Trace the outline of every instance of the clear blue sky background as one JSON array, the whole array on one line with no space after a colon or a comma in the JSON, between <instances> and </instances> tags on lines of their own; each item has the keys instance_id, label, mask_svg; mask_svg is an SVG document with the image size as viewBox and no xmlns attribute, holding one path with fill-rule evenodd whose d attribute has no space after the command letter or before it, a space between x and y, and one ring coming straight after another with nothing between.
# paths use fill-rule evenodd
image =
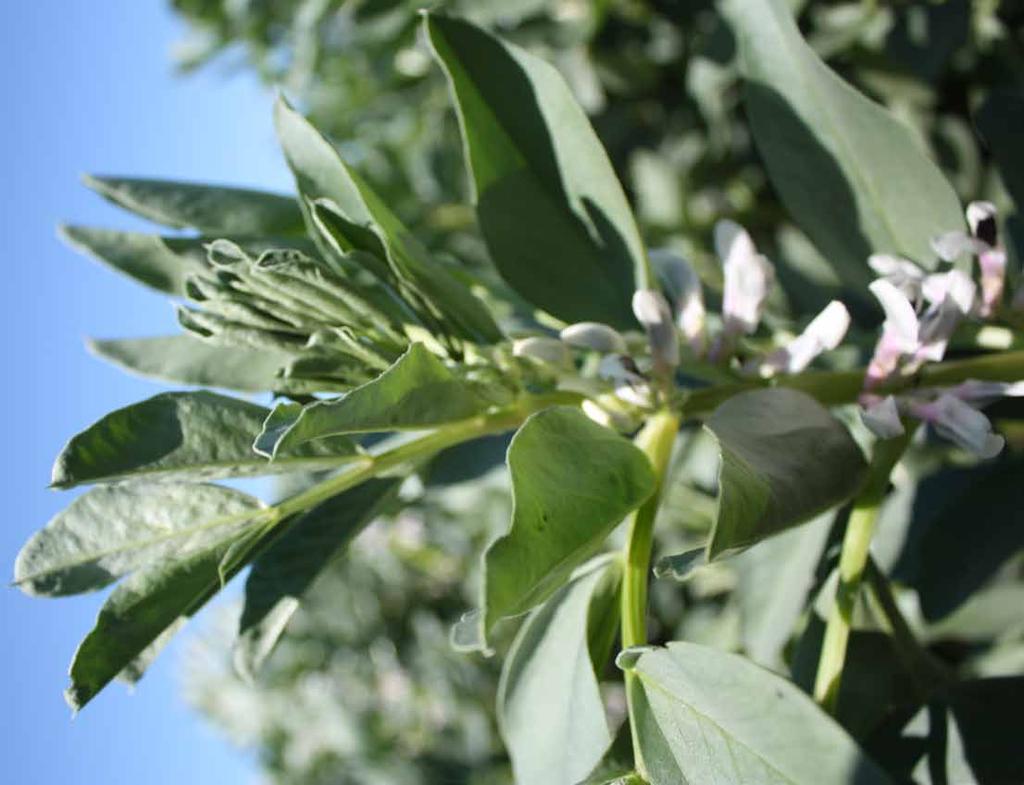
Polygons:
<instances>
[{"instance_id":1,"label":"clear blue sky background","mask_svg":"<svg viewBox=\"0 0 1024 785\"><path fill-rule=\"evenodd\" d=\"M71 499L45 488L53 458L68 437L111 409L156 393L160 386L128 377L86 354L82 338L158 334L175 328L169 303L64 248L54 235L57 222L66 221L130 228L141 226L78 185L81 172L142 175L215 181L286 190L291 186L272 139L271 96L248 77L209 72L186 78L173 73L169 49L182 32L161 0L10 0L0 4L0 68L5 106L0 135L3 162L0 186L0 230L4 296L0 301L5 369L2 387L4 518L0 531L0 555L8 571L23 541ZM73 648L92 624L101 596L52 601L28 598L12 588L0 588L0 685L0 745L6 781L28 785L131 785L252 783L258 767L192 715L179 696L180 642L166 651L132 696L116 684L72 721L61 695Z\"/></svg>"}]
</instances>

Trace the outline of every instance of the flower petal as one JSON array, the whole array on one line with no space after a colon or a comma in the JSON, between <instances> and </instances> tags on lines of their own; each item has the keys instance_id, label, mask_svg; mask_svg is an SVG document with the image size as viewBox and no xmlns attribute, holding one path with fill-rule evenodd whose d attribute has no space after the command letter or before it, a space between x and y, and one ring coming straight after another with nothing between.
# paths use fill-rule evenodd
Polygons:
<instances>
[{"instance_id":1,"label":"flower petal","mask_svg":"<svg viewBox=\"0 0 1024 785\"><path fill-rule=\"evenodd\" d=\"M913 352L917 348L919 332L918 318L913 306L906 295L885 279L880 279L871 283L868 288L878 300L882 307L886 317L883 326L883 338L887 336L891 344L907 353Z\"/></svg>"},{"instance_id":2,"label":"flower petal","mask_svg":"<svg viewBox=\"0 0 1024 785\"><path fill-rule=\"evenodd\" d=\"M595 322L580 322L564 328L560 333L561 340L571 346L606 353L625 353L627 349L625 341L619 332L607 325Z\"/></svg>"},{"instance_id":3,"label":"flower petal","mask_svg":"<svg viewBox=\"0 0 1024 785\"><path fill-rule=\"evenodd\" d=\"M948 392L963 401L976 407L984 407L1004 397L1024 397L1024 381L1020 381L1011 383L994 381L967 380L954 387L950 388Z\"/></svg>"},{"instance_id":4,"label":"flower petal","mask_svg":"<svg viewBox=\"0 0 1024 785\"><path fill-rule=\"evenodd\" d=\"M972 236L990 247L996 246L998 241L998 234L996 221L997 210L994 204L988 201L973 201L966 207L966 215Z\"/></svg>"},{"instance_id":5,"label":"flower petal","mask_svg":"<svg viewBox=\"0 0 1024 785\"><path fill-rule=\"evenodd\" d=\"M807 326L801 334L782 348L769 355L758 367L762 375L768 372L784 371L788 373L800 373L821 353L835 349L841 342L849 328L851 320L849 312L840 301L831 301Z\"/></svg>"},{"instance_id":6,"label":"flower petal","mask_svg":"<svg viewBox=\"0 0 1024 785\"><path fill-rule=\"evenodd\" d=\"M889 254L872 254L868 260L869 266L884 279L890 282L904 293L910 301L916 302L920 297L921 286L925 275L922 269L914 263L904 258Z\"/></svg>"},{"instance_id":7,"label":"flower petal","mask_svg":"<svg viewBox=\"0 0 1024 785\"><path fill-rule=\"evenodd\" d=\"M726 332L731 334L752 333L760 321L766 299L774 279L774 268L766 258L758 253L749 234L735 222L724 220L717 223L715 229L715 244L717 252L723 263L724 285L722 312Z\"/></svg>"},{"instance_id":8,"label":"flower petal","mask_svg":"<svg viewBox=\"0 0 1024 785\"><path fill-rule=\"evenodd\" d=\"M661 373L674 369L679 363L679 352L678 339L670 308L662 292L652 289L642 289L635 292L632 301L632 305L635 316L644 327L647 333L652 358L656 369Z\"/></svg>"},{"instance_id":9,"label":"flower petal","mask_svg":"<svg viewBox=\"0 0 1024 785\"><path fill-rule=\"evenodd\" d=\"M675 310L677 324L694 353L698 355L702 355L706 347L705 324L706 314L701 283L699 277L689 263L680 256L664 249L654 249L649 255L667 289Z\"/></svg>"},{"instance_id":10,"label":"flower petal","mask_svg":"<svg viewBox=\"0 0 1024 785\"><path fill-rule=\"evenodd\" d=\"M911 412L923 420L932 424L938 434L982 458L992 458L1001 451L1005 443L1003 437L993 433L991 423L985 415L954 395L943 393L936 401L912 404Z\"/></svg>"},{"instance_id":11,"label":"flower petal","mask_svg":"<svg viewBox=\"0 0 1024 785\"><path fill-rule=\"evenodd\" d=\"M902 424L898 408L894 397L890 395L883 398L869 397L874 399L861 408L860 415L863 423L873 434L882 439L894 438L903 435L905 431Z\"/></svg>"},{"instance_id":12,"label":"flower petal","mask_svg":"<svg viewBox=\"0 0 1024 785\"><path fill-rule=\"evenodd\" d=\"M968 254L975 255L981 252L987 247L975 238L961 230L947 232L931 239L930 243L932 248L941 259L948 262L952 262Z\"/></svg>"}]
</instances>

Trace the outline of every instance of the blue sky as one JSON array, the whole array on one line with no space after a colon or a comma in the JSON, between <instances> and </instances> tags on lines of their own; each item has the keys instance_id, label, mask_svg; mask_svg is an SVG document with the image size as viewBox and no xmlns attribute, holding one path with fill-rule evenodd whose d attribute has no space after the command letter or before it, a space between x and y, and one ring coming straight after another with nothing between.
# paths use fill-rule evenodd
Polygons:
<instances>
[{"instance_id":1,"label":"blue sky","mask_svg":"<svg viewBox=\"0 0 1024 785\"><path fill-rule=\"evenodd\" d=\"M249 77L214 71L184 78L174 74L169 50L181 31L162 0L36 0L0 3L0 24L5 40L0 52L0 77L7 108L0 129L3 170L0 211L4 297L0 308L5 346L3 491L6 513L0 532L0 552L8 570L23 541L69 501L69 496L46 490L51 461L67 438L109 410L156 393L160 386L128 377L86 354L83 338L156 334L175 329L170 304L63 247L54 229L61 220L130 229L141 226L78 185L80 173L144 175L221 182L288 190L290 181L274 144L270 117L272 96ZM2 706L0 733L6 775L9 782L73 785L251 783L258 768L190 713L179 696L180 642L166 652L132 695L116 684L72 721L61 696L70 655L99 610L100 596L51 601L29 598L10 588L0 591L0 621L7 638L0 651Z\"/></svg>"}]
</instances>

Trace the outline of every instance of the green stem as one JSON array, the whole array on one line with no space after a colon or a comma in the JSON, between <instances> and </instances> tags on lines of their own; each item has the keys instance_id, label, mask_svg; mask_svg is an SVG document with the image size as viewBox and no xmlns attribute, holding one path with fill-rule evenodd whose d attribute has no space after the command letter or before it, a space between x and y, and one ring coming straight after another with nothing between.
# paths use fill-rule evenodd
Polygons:
<instances>
[{"instance_id":1,"label":"green stem","mask_svg":"<svg viewBox=\"0 0 1024 785\"><path fill-rule=\"evenodd\" d=\"M922 701L927 701L935 689L952 681L953 677L948 668L920 644L900 610L888 579L870 555L864 576L869 590L889 625L895 651L914 684L916 692Z\"/></svg>"},{"instance_id":2,"label":"green stem","mask_svg":"<svg viewBox=\"0 0 1024 785\"><path fill-rule=\"evenodd\" d=\"M266 516L268 520L276 522L313 507L374 477L406 464L414 463L455 445L478 438L503 432L518 427L530 414L553 405L578 403L579 395L563 393L525 396L509 407L490 413L448 424L385 451L370 455L347 470L267 509Z\"/></svg>"},{"instance_id":3,"label":"green stem","mask_svg":"<svg viewBox=\"0 0 1024 785\"><path fill-rule=\"evenodd\" d=\"M689 391L683 399L683 408L687 417L699 418L708 415L724 401L736 394L748 390L774 386L786 387L803 391L828 406L854 403L863 391L864 377L863 370L837 372L813 371L791 376L782 375L768 380L752 379ZM940 386L955 384L970 379L1011 382L1024 379L1024 351L1009 351L926 365L915 374L894 379L873 391L880 394L893 394L917 387Z\"/></svg>"},{"instance_id":4,"label":"green stem","mask_svg":"<svg viewBox=\"0 0 1024 785\"><path fill-rule=\"evenodd\" d=\"M623 558L624 569L621 599L621 636L623 649L647 644L647 596L653 541L653 528L660 502L663 483L679 424L679 417L673 412L661 411L651 417L635 439L636 444L648 456L657 479L657 486L653 494L630 516ZM638 740L638 731L633 719L634 691L637 687L633 674L627 672L625 677L635 761L640 774L644 777L644 768Z\"/></svg>"},{"instance_id":5,"label":"green stem","mask_svg":"<svg viewBox=\"0 0 1024 785\"><path fill-rule=\"evenodd\" d=\"M904 422L906 430L902 437L877 442L869 473L864 485L854 502L843 540L839 564L838 584L827 622L814 687L814 697L829 713L836 713L843 669L850 635L852 620L869 555L869 550L877 519L879 508L887 490L890 474L911 440L916 428Z\"/></svg>"}]
</instances>

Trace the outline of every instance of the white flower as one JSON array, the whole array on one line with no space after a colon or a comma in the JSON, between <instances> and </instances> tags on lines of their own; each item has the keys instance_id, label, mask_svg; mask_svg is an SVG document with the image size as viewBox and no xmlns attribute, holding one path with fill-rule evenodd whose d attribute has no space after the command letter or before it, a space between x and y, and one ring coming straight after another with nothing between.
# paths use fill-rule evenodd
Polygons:
<instances>
[{"instance_id":1,"label":"white flower","mask_svg":"<svg viewBox=\"0 0 1024 785\"><path fill-rule=\"evenodd\" d=\"M866 400L860 411L860 415L863 423L873 434L882 439L894 438L903 435L905 431L902 424L895 398L891 395L882 398L875 396L865 396Z\"/></svg>"},{"instance_id":2,"label":"white flower","mask_svg":"<svg viewBox=\"0 0 1024 785\"><path fill-rule=\"evenodd\" d=\"M702 355L706 347L705 323L706 314L701 283L699 277L688 262L680 256L663 249L654 249L649 255L660 276L665 284L676 315L676 322L693 352L698 356Z\"/></svg>"},{"instance_id":3,"label":"white flower","mask_svg":"<svg viewBox=\"0 0 1024 785\"><path fill-rule=\"evenodd\" d=\"M672 371L680 363L678 339L670 308L665 298L660 291L652 289L640 289L633 294L632 304L634 315L646 330L651 354L656 372L663 375Z\"/></svg>"},{"instance_id":4,"label":"white flower","mask_svg":"<svg viewBox=\"0 0 1024 785\"><path fill-rule=\"evenodd\" d=\"M747 334L754 332L761 319L765 302L774 280L774 268L766 258L758 253L750 236L745 230L733 221L723 220L716 224L714 234L716 251L723 263L724 285L722 313L726 333L730 335Z\"/></svg>"},{"instance_id":5,"label":"white flower","mask_svg":"<svg viewBox=\"0 0 1024 785\"><path fill-rule=\"evenodd\" d=\"M885 279L878 279L869 285L870 290L881 304L886 317L882 327L882 333L866 373L866 385L870 388L888 377L897 369L900 359L905 355L916 352L919 346L919 325L917 315L913 306L902 291Z\"/></svg>"},{"instance_id":6,"label":"white flower","mask_svg":"<svg viewBox=\"0 0 1024 785\"><path fill-rule=\"evenodd\" d=\"M643 383L645 379L639 372L632 358L626 355L607 355L601 359L597 371L597 376L602 379L610 380L614 382L627 382L633 384Z\"/></svg>"},{"instance_id":7,"label":"white flower","mask_svg":"<svg viewBox=\"0 0 1024 785\"><path fill-rule=\"evenodd\" d=\"M887 254L872 254L868 260L869 266L883 279L887 281L903 292L910 301L915 303L919 301L925 274L917 264L898 256Z\"/></svg>"},{"instance_id":8,"label":"white flower","mask_svg":"<svg viewBox=\"0 0 1024 785\"><path fill-rule=\"evenodd\" d=\"M513 355L560 367L568 367L571 363L571 358L567 347L560 340L547 337L530 337L513 340Z\"/></svg>"},{"instance_id":9,"label":"white flower","mask_svg":"<svg viewBox=\"0 0 1024 785\"><path fill-rule=\"evenodd\" d=\"M606 353L625 353L627 349L625 341L621 335L613 328L605 324L594 322L580 322L564 328L560 333L561 340L571 346Z\"/></svg>"},{"instance_id":10,"label":"white flower","mask_svg":"<svg viewBox=\"0 0 1024 785\"><path fill-rule=\"evenodd\" d=\"M831 301L807 326L802 333L783 347L767 356L757 367L762 376L777 372L798 373L802 371L821 353L834 349L840 344L849 328L851 320L849 312L840 301Z\"/></svg>"},{"instance_id":11,"label":"white flower","mask_svg":"<svg viewBox=\"0 0 1024 785\"><path fill-rule=\"evenodd\" d=\"M915 416L932 425L937 433L982 458L992 458L1001 451L1005 443L1003 437L993 433L991 424L986 416L958 397L948 393L943 393L935 400L930 402L914 401L910 402L910 412Z\"/></svg>"},{"instance_id":12,"label":"white flower","mask_svg":"<svg viewBox=\"0 0 1024 785\"><path fill-rule=\"evenodd\" d=\"M970 234L959 231L948 232L932 240L932 247L941 258L947 261L953 261L968 254L977 257L980 271L982 295L979 310L981 317L990 317L1002 300L1005 283L1006 263L1006 252L998 241L997 212L993 203L985 201L974 201L967 206L966 213Z\"/></svg>"},{"instance_id":13,"label":"white flower","mask_svg":"<svg viewBox=\"0 0 1024 785\"><path fill-rule=\"evenodd\" d=\"M931 304L920 319L919 334L920 346L915 353L915 362L932 361L940 361L944 356L948 343L961 319L970 313L974 306L976 287L973 281L961 271L954 269L945 273L927 276L922 289L925 299Z\"/></svg>"}]
</instances>

